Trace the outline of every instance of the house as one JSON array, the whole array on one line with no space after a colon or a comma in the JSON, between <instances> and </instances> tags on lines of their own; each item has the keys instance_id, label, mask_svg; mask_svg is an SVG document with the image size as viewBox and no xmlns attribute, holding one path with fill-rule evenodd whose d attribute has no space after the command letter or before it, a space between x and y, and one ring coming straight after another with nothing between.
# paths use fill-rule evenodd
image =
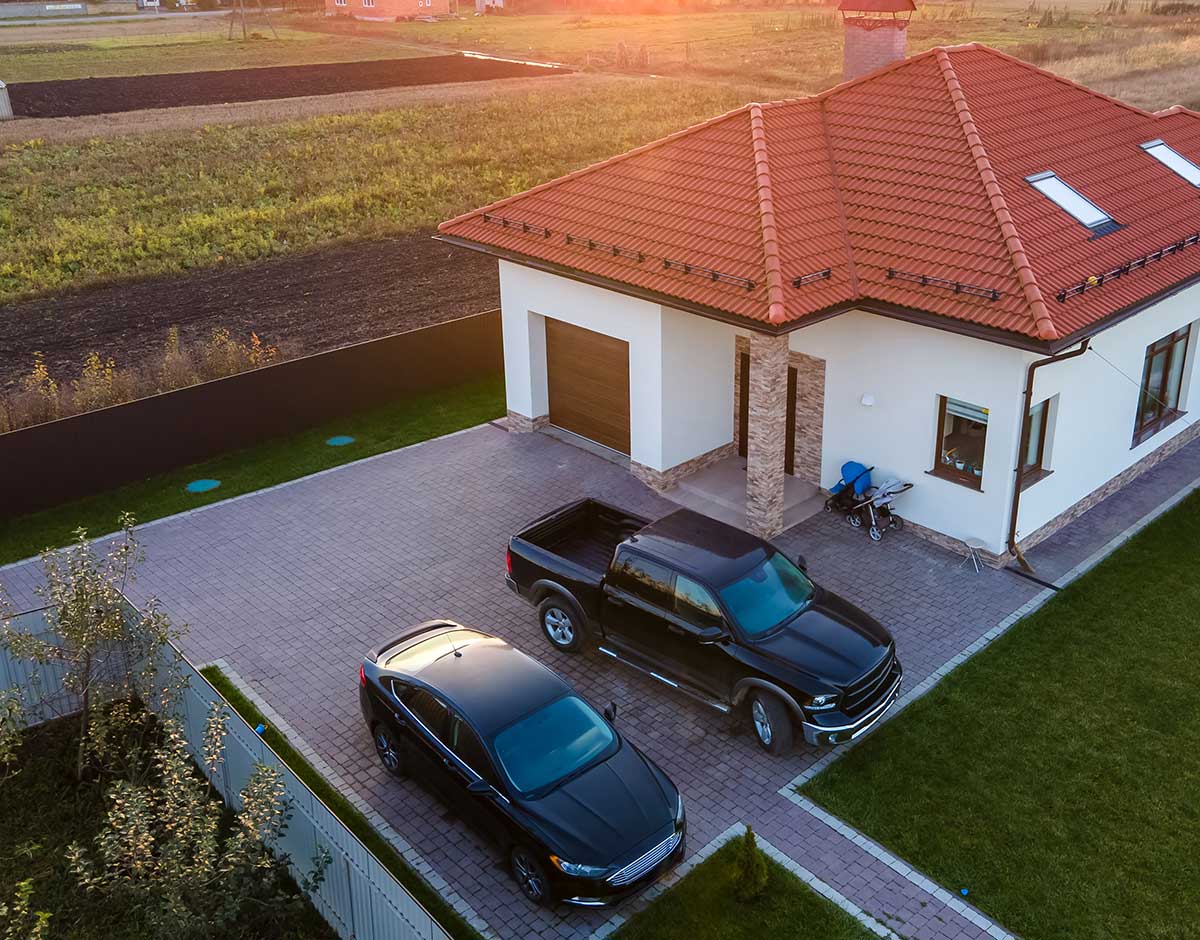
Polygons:
<instances>
[{"instance_id":1,"label":"house","mask_svg":"<svg viewBox=\"0 0 1200 940\"><path fill-rule=\"evenodd\" d=\"M426 16L444 16L451 13L450 0L325 0L325 11L327 16L349 16L356 19L383 21L394 21Z\"/></svg>"},{"instance_id":2,"label":"house","mask_svg":"<svg viewBox=\"0 0 1200 940\"><path fill-rule=\"evenodd\" d=\"M627 456L631 473L668 492L715 463L743 474L745 523L768 537L790 524L796 488L829 488L851 458L915 485L897 507L920 534L961 550L968 539L997 561L1034 544L1198 434L1190 409L1200 406L1194 336L1200 305L1200 114L1179 108L1149 114L978 44L931 50L890 64L816 96L744 107L445 223L438 238L499 257L510 428L527 431L550 423Z\"/></svg>"}]
</instances>

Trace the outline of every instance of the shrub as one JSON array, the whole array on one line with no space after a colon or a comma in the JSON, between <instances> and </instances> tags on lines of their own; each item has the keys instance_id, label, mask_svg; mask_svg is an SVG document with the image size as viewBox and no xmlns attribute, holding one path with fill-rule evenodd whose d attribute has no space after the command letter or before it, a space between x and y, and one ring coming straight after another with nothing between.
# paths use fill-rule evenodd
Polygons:
<instances>
[{"instance_id":1,"label":"shrub","mask_svg":"<svg viewBox=\"0 0 1200 940\"><path fill-rule=\"evenodd\" d=\"M103 408L129 400L136 396L136 384L132 375L127 370L118 370L112 356L103 361L99 354L93 351L86 356L79 377L74 384L72 396L72 411L79 413Z\"/></svg>"},{"instance_id":2,"label":"shrub","mask_svg":"<svg viewBox=\"0 0 1200 940\"><path fill-rule=\"evenodd\" d=\"M41 352L37 350L34 354L34 364L30 372L22 381L26 407L34 419L27 423L40 423L58 418L61 414L61 404L58 384L50 375Z\"/></svg>"},{"instance_id":3,"label":"shrub","mask_svg":"<svg viewBox=\"0 0 1200 940\"><path fill-rule=\"evenodd\" d=\"M747 825L745 833L740 837L737 853L735 872L735 895L738 900L745 902L753 901L762 895L766 887L768 879L768 870L765 857L757 846L755 835L751 827Z\"/></svg>"},{"instance_id":4,"label":"shrub","mask_svg":"<svg viewBox=\"0 0 1200 940\"><path fill-rule=\"evenodd\" d=\"M14 898L11 904L0 900L0 940L42 940L46 935L51 914L46 912L31 912L31 898L33 891L33 879L25 879L16 885Z\"/></svg>"}]
</instances>

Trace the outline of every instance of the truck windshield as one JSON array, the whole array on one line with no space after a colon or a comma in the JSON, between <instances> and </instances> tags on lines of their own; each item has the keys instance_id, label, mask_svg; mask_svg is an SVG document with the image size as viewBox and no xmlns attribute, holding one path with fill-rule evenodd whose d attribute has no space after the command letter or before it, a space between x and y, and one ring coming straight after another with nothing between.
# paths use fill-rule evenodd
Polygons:
<instances>
[{"instance_id":1,"label":"truck windshield","mask_svg":"<svg viewBox=\"0 0 1200 940\"><path fill-rule=\"evenodd\" d=\"M493 742L496 754L507 776L517 790L526 795L546 790L584 769L614 744L615 736L606 722L583 700L573 695L567 695L535 711L499 732Z\"/></svg>"},{"instance_id":2,"label":"truck windshield","mask_svg":"<svg viewBox=\"0 0 1200 940\"><path fill-rule=\"evenodd\" d=\"M760 564L718 592L735 621L748 635L755 636L769 631L800 613L810 602L814 592L814 586L804 573L780 553L776 552Z\"/></svg>"}]
</instances>

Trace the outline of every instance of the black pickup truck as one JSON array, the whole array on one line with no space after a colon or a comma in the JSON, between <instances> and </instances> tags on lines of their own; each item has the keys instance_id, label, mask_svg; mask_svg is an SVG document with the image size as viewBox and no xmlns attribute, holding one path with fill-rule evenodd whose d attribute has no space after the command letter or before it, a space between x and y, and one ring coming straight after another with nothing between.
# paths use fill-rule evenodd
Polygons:
<instances>
[{"instance_id":1,"label":"black pickup truck","mask_svg":"<svg viewBox=\"0 0 1200 940\"><path fill-rule=\"evenodd\" d=\"M724 712L747 705L757 741L773 755L788 752L798 728L809 745L836 745L855 739L878 721L897 698L903 672L891 636L880 623L845 600L817 586L806 576L804 560L791 560L770 543L728 525L683 508L653 522L587 498L543 516L509 541L507 585L537 608L544 634L557 649L574 653L588 645Z\"/></svg>"}]
</instances>

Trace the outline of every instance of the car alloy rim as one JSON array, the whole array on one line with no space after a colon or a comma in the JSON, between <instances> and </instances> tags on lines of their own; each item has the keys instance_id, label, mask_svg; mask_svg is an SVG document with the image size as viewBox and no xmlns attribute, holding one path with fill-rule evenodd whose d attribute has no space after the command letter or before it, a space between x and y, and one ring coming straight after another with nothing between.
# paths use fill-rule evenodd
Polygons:
<instances>
[{"instance_id":1,"label":"car alloy rim","mask_svg":"<svg viewBox=\"0 0 1200 940\"><path fill-rule=\"evenodd\" d=\"M381 761L386 769L394 772L399 766L399 757L395 745L390 736L385 731L379 731L375 737L375 744Z\"/></svg>"},{"instance_id":2,"label":"car alloy rim","mask_svg":"<svg viewBox=\"0 0 1200 940\"><path fill-rule=\"evenodd\" d=\"M760 701L755 700L752 705L752 717L757 735L761 742L770 745L772 738L772 733L770 723L763 706Z\"/></svg>"},{"instance_id":3,"label":"car alloy rim","mask_svg":"<svg viewBox=\"0 0 1200 940\"><path fill-rule=\"evenodd\" d=\"M523 852L517 852L514 856L514 866L516 875L523 892L532 900L540 900L543 894L543 887L535 865Z\"/></svg>"},{"instance_id":4,"label":"car alloy rim","mask_svg":"<svg viewBox=\"0 0 1200 940\"><path fill-rule=\"evenodd\" d=\"M558 645L569 645L574 639L573 625L569 616L559 608L554 607L547 610L545 616L545 626L552 640Z\"/></svg>"}]
</instances>

